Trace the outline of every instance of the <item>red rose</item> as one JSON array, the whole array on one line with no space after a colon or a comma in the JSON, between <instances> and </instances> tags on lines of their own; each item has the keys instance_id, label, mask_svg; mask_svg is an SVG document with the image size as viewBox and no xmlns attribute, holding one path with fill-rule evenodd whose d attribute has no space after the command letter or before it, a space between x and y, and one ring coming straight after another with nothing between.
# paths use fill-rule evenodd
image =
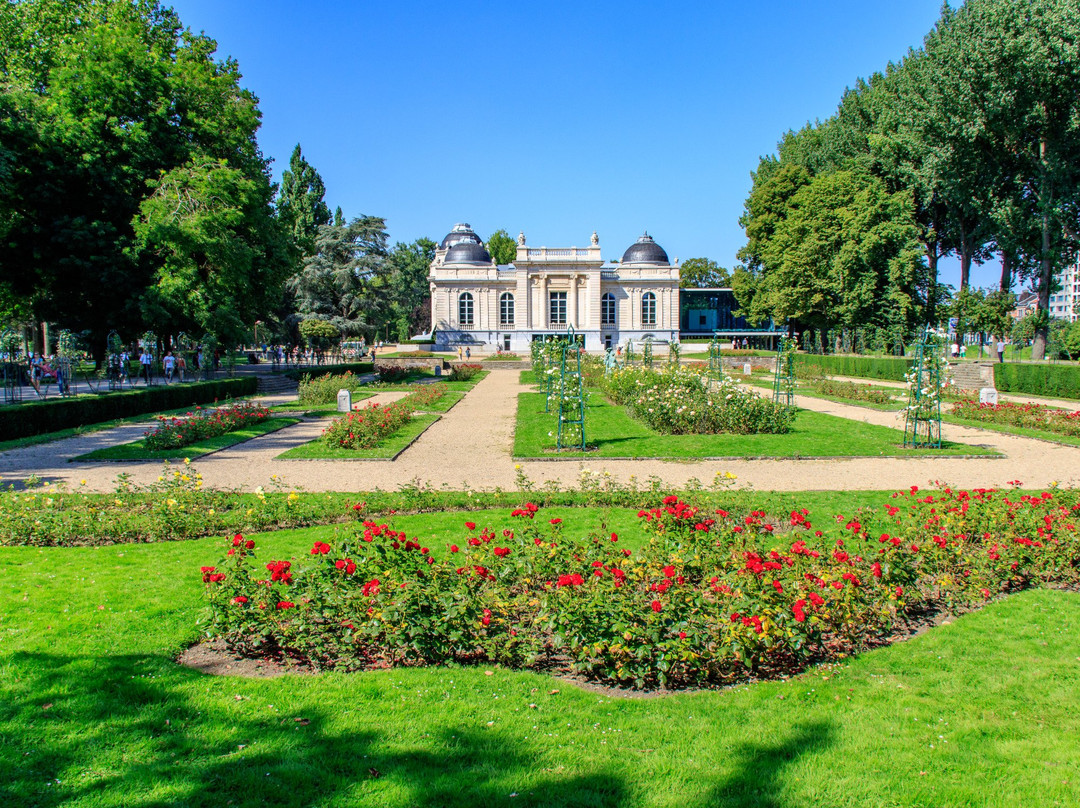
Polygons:
<instances>
[{"instance_id":1,"label":"red rose","mask_svg":"<svg viewBox=\"0 0 1080 808\"><path fill-rule=\"evenodd\" d=\"M465 522L465 527L469 530L471 531L476 529L476 524L473 522Z\"/></svg>"},{"instance_id":2,"label":"red rose","mask_svg":"<svg viewBox=\"0 0 1080 808\"><path fill-rule=\"evenodd\" d=\"M280 610L286 610L294 608L295 604L291 602L287 601L279 601L277 604L277 608Z\"/></svg>"},{"instance_id":3,"label":"red rose","mask_svg":"<svg viewBox=\"0 0 1080 808\"><path fill-rule=\"evenodd\" d=\"M674 577L675 573L675 569L673 565L669 565L662 568L662 572L664 576L670 579Z\"/></svg>"},{"instance_id":4,"label":"red rose","mask_svg":"<svg viewBox=\"0 0 1080 808\"><path fill-rule=\"evenodd\" d=\"M561 523L563 519L555 517L557 518L551 518L550 523L553 525L557 525Z\"/></svg>"},{"instance_id":5,"label":"red rose","mask_svg":"<svg viewBox=\"0 0 1080 808\"><path fill-rule=\"evenodd\" d=\"M662 603L658 600L653 600L651 603L651 609L655 612L659 613L662 609Z\"/></svg>"},{"instance_id":6,"label":"red rose","mask_svg":"<svg viewBox=\"0 0 1080 808\"><path fill-rule=\"evenodd\" d=\"M249 599L245 596L238 596L232 599L232 603L240 605L247 603Z\"/></svg>"},{"instance_id":7,"label":"red rose","mask_svg":"<svg viewBox=\"0 0 1080 808\"><path fill-rule=\"evenodd\" d=\"M679 638L682 639L686 639L687 635L685 631L681 631L680 633L679 631Z\"/></svg>"},{"instance_id":8,"label":"red rose","mask_svg":"<svg viewBox=\"0 0 1080 808\"><path fill-rule=\"evenodd\" d=\"M449 550L453 553L455 553L459 552L459 547L456 545L451 545Z\"/></svg>"}]
</instances>

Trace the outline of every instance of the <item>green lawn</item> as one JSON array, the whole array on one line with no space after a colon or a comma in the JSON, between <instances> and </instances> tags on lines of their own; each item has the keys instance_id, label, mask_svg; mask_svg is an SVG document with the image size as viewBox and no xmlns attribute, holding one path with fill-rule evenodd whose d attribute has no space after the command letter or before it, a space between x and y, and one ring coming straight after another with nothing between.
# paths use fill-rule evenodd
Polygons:
<instances>
[{"instance_id":1,"label":"green lawn","mask_svg":"<svg viewBox=\"0 0 1080 808\"><path fill-rule=\"evenodd\" d=\"M358 449L354 450L330 447L320 438L293 448L277 456L281 459L335 459L358 460L386 460L393 459L441 417L437 413L415 415L411 422L400 429L372 449Z\"/></svg>"},{"instance_id":2,"label":"green lawn","mask_svg":"<svg viewBox=\"0 0 1080 808\"><path fill-rule=\"evenodd\" d=\"M488 375L491 371L485 370L479 372L468 380L458 381L448 381L448 374L442 377L443 381L435 382L429 382L435 377L430 373L410 373L406 381L399 383L389 383L385 384L374 382L363 386L364 389L371 390L375 392L390 391L402 391L413 392L416 388L414 382L428 380L428 383L444 384L449 391L467 392Z\"/></svg>"},{"instance_id":3,"label":"green lawn","mask_svg":"<svg viewBox=\"0 0 1080 808\"><path fill-rule=\"evenodd\" d=\"M539 393L524 393L519 396L514 454L518 458L575 456L684 458L727 457L911 456L916 455L995 455L995 451L977 446L949 443L941 450L919 450L903 449L903 431L804 410L800 410L792 432L782 435L663 435L629 416L625 408L611 404L601 392L591 391L586 410L586 443L597 447L595 451L556 453L544 450L554 447L555 415L544 413L544 396Z\"/></svg>"},{"instance_id":4,"label":"green lawn","mask_svg":"<svg viewBox=\"0 0 1080 808\"><path fill-rule=\"evenodd\" d=\"M5 695L0 701L0 789L6 806L159 806L544 806L800 808L804 806L939 806L945 808L1074 805L1080 803L1080 594L1029 590L908 641L787 680L648 699L626 699L588 691L541 674L494 668L409 669L257 680L207 676L175 665L174 655L197 638L206 611L198 566L215 563L223 549L221 538L88 548L0 548L0 667ZM261 560L303 555L327 527L257 536ZM482 519L473 511L395 520L401 530L425 529L462 537L461 521ZM571 524L590 515L552 510Z\"/></svg>"},{"instance_id":5,"label":"green lawn","mask_svg":"<svg viewBox=\"0 0 1080 808\"><path fill-rule=\"evenodd\" d=\"M72 462L83 461L161 461L169 459L194 459L235 445L298 423L300 419L292 418L272 418L232 432L209 438L187 446L175 449L155 450L148 450L143 439L128 443L101 449L73 458Z\"/></svg>"}]
</instances>

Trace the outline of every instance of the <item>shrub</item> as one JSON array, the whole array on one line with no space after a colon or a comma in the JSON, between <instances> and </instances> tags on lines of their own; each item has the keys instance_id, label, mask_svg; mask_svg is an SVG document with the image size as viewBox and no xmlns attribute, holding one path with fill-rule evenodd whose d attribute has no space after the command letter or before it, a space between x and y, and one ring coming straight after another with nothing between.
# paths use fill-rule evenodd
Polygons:
<instances>
[{"instance_id":1,"label":"shrub","mask_svg":"<svg viewBox=\"0 0 1080 808\"><path fill-rule=\"evenodd\" d=\"M298 391L298 400L301 404L316 405L335 403L339 389L347 389L354 392L363 387L363 382L349 370L343 374L337 375L327 374L314 377L306 374L301 378Z\"/></svg>"},{"instance_id":2,"label":"shrub","mask_svg":"<svg viewBox=\"0 0 1080 808\"><path fill-rule=\"evenodd\" d=\"M376 367L376 370L379 382L385 384L393 384L405 381L413 371L406 368L393 365L381 365Z\"/></svg>"},{"instance_id":3,"label":"shrub","mask_svg":"<svg viewBox=\"0 0 1080 808\"><path fill-rule=\"evenodd\" d=\"M799 366L818 366L825 374L898 381L904 381L912 360L900 357L870 357L860 356L799 354L796 361L796 374L799 375Z\"/></svg>"},{"instance_id":4,"label":"shrub","mask_svg":"<svg viewBox=\"0 0 1080 808\"><path fill-rule=\"evenodd\" d=\"M147 449L160 450L180 448L194 444L204 439L219 436L265 420L271 416L268 408L252 403L240 403L207 410L200 408L181 417L158 416L159 425L154 429L145 433L144 443Z\"/></svg>"},{"instance_id":5,"label":"shrub","mask_svg":"<svg viewBox=\"0 0 1080 808\"><path fill-rule=\"evenodd\" d=\"M897 404L893 397L894 392L867 384L857 384L853 382L822 379L813 383L813 387L822 394L839 398L856 401L863 401L883 405Z\"/></svg>"},{"instance_id":6,"label":"shrub","mask_svg":"<svg viewBox=\"0 0 1080 808\"><path fill-rule=\"evenodd\" d=\"M322 434L327 445L333 448L356 449L372 449L411 420L413 408L399 401L386 405L371 403L358 410L339 418L335 418Z\"/></svg>"},{"instance_id":7,"label":"shrub","mask_svg":"<svg viewBox=\"0 0 1080 808\"><path fill-rule=\"evenodd\" d=\"M1000 391L1080 400L1080 366L1073 364L1067 365L1061 364L995 363L994 368L995 387Z\"/></svg>"},{"instance_id":8,"label":"shrub","mask_svg":"<svg viewBox=\"0 0 1080 808\"><path fill-rule=\"evenodd\" d=\"M312 380L328 375L339 375L349 372L356 374L370 373L374 371L374 364L370 361L363 362L338 363L285 371L283 375L297 381L302 380L305 376Z\"/></svg>"},{"instance_id":9,"label":"shrub","mask_svg":"<svg viewBox=\"0 0 1080 808\"><path fill-rule=\"evenodd\" d=\"M618 404L626 405L632 415L658 431L668 434L769 433L777 434L789 432L795 416L795 408L778 404L742 387L730 376L712 384L690 368L670 367L660 372L644 368L622 368L602 378L603 389Z\"/></svg>"},{"instance_id":10,"label":"shrub","mask_svg":"<svg viewBox=\"0 0 1080 808\"><path fill-rule=\"evenodd\" d=\"M187 384L176 384L105 394L98 396L27 403L0 409L0 441L36 435L123 418L202 404L230 398L251 395L256 392L257 378L245 377Z\"/></svg>"},{"instance_id":11,"label":"shrub","mask_svg":"<svg viewBox=\"0 0 1080 808\"><path fill-rule=\"evenodd\" d=\"M502 530L468 522L461 542L439 548L368 519L350 535L315 544L303 560L256 561L257 549L240 535L229 539L224 560L200 570L211 604L211 635L224 637L234 647L254 653L269 646L300 654L325 665L359 669L374 664L425 664L487 660L515 666L548 666L561 658L589 677L638 686L735 681L754 671L787 672L812 660L836 660L888 638L897 622L928 608L967 608L1000 592L1037 583L1075 585L1080 567L1079 507L1050 493L1013 499L994 491L946 491L942 496L919 496L914 488L897 496L880 537L859 519L829 518L815 531L807 510L792 511L782 539L760 510L738 519L723 509L705 513L671 495L638 514L640 528L649 538L637 552L621 548L618 536L601 530L585 536L564 535L560 520L539 518L534 503L514 510Z\"/></svg>"},{"instance_id":12,"label":"shrub","mask_svg":"<svg viewBox=\"0 0 1080 808\"><path fill-rule=\"evenodd\" d=\"M449 376L449 381L468 381L484 370L483 365L473 363L471 364L457 364L452 366Z\"/></svg>"},{"instance_id":13,"label":"shrub","mask_svg":"<svg viewBox=\"0 0 1080 808\"><path fill-rule=\"evenodd\" d=\"M1065 435L1080 436L1080 410L1072 411L1047 407L1037 404L1015 404L1011 403L985 404L966 398L953 404L951 414L960 418L1048 431Z\"/></svg>"}]
</instances>

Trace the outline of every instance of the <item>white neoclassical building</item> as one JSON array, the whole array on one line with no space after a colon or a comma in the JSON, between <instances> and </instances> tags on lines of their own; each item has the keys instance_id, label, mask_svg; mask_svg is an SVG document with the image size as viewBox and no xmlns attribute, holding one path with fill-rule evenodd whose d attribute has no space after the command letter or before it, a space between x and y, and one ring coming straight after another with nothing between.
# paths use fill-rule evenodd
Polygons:
<instances>
[{"instance_id":1,"label":"white neoclassical building","mask_svg":"<svg viewBox=\"0 0 1080 808\"><path fill-rule=\"evenodd\" d=\"M665 342L677 339L679 330L679 264L670 262L666 252L646 233L628 248L619 262L604 263L595 231L588 247L551 248L527 246L524 234L519 234L515 262L497 266L469 224L459 224L441 241L429 273L436 347L442 351L460 345L527 352L531 341L565 333L570 325L584 340L585 349L593 351L648 339Z\"/></svg>"}]
</instances>

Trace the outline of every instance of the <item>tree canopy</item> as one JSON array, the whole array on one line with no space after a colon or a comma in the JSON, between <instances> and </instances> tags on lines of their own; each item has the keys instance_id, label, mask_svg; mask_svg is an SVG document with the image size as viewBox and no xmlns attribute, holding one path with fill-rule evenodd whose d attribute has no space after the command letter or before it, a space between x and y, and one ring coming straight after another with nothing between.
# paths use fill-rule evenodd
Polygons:
<instances>
[{"instance_id":1,"label":"tree canopy","mask_svg":"<svg viewBox=\"0 0 1080 808\"><path fill-rule=\"evenodd\" d=\"M714 261L706 258L691 258L682 262L680 269L680 287L685 288L725 288L731 286L731 276L729 271Z\"/></svg>"}]
</instances>

